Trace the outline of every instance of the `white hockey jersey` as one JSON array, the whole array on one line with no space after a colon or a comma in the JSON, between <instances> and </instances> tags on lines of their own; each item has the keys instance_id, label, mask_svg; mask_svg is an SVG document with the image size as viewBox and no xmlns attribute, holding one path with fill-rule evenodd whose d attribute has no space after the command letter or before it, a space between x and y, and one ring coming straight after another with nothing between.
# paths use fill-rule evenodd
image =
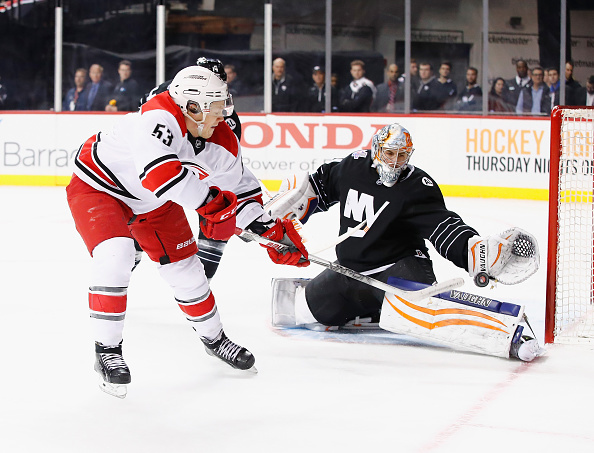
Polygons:
<instances>
[{"instance_id":1,"label":"white hockey jersey","mask_svg":"<svg viewBox=\"0 0 594 453\"><path fill-rule=\"evenodd\" d=\"M183 114L166 91L156 96L142 106L138 112L128 114L116 123L112 131L108 133L101 132L87 140L79 149L75 156L75 174L86 183L123 201L136 214L152 211L170 200L188 209L196 209L202 205L212 185L233 192L238 196L238 210L237 225L243 228L263 213L260 203L252 202L261 198L261 189L258 181L252 173L242 167L241 148L237 138L225 122L219 123L210 139L206 141L202 150L195 150L187 139L187 130Z\"/></svg>"}]
</instances>

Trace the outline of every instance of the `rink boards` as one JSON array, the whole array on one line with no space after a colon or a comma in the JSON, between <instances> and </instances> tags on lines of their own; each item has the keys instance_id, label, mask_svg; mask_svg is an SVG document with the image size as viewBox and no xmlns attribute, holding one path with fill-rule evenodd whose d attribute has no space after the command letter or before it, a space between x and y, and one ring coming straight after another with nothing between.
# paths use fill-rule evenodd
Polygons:
<instances>
[{"instance_id":1,"label":"rink boards","mask_svg":"<svg viewBox=\"0 0 594 453\"><path fill-rule=\"evenodd\" d=\"M411 131L415 150L411 163L424 169L438 182L446 196L484 197L546 200L548 196L550 126L548 118L521 118L505 117L489 118L462 116L375 115L319 114L241 114L242 128L242 148L244 163L271 191L275 191L284 177L299 172L311 172L325 162L344 157L355 150L369 148L372 136L383 126L392 122L399 122ZM0 114L0 185L67 185L73 169L71 158L83 141L98 131L108 131L121 114L96 114L10 112Z\"/></svg>"}]
</instances>

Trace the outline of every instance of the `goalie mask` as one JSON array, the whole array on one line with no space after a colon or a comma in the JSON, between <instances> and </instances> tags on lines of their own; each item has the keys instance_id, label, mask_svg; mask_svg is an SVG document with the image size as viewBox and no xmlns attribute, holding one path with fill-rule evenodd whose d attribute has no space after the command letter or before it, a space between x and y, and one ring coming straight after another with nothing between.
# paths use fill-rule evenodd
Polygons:
<instances>
[{"instance_id":1,"label":"goalie mask","mask_svg":"<svg viewBox=\"0 0 594 453\"><path fill-rule=\"evenodd\" d=\"M411 136L407 129L396 123L384 127L373 136L372 143L372 165L379 174L378 185L382 184L388 187L392 187L397 181L403 170L406 169L408 162L414 150Z\"/></svg>"},{"instance_id":2,"label":"goalie mask","mask_svg":"<svg viewBox=\"0 0 594 453\"><path fill-rule=\"evenodd\" d=\"M179 71L174 78L169 87L169 93L173 100L180 108L185 116L196 122L196 121L188 115L188 111L194 114L204 113L203 120L197 122L199 124L204 122L204 118L207 114L211 113L218 116L228 116L232 114L233 110L233 104L232 97L228 92L227 85L218 74L205 67L199 66L190 66Z\"/></svg>"}]
</instances>

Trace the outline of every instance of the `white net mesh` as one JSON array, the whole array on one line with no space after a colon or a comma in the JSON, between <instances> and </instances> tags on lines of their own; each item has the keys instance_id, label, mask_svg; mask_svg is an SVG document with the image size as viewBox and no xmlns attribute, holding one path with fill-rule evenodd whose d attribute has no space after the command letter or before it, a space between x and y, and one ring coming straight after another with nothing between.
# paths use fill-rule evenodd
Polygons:
<instances>
[{"instance_id":1,"label":"white net mesh","mask_svg":"<svg viewBox=\"0 0 594 453\"><path fill-rule=\"evenodd\" d=\"M559 167L558 218L558 230L555 317L555 342L594 342L594 300L593 296L594 274L593 260L594 254L594 110L586 109L567 109L562 111L561 134L561 151Z\"/></svg>"}]
</instances>

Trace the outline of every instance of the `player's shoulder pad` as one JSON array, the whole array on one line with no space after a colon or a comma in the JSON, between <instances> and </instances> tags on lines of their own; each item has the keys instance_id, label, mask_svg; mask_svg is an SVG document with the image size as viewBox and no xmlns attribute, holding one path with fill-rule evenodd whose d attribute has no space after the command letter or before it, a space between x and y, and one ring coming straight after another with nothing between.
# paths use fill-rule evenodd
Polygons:
<instances>
[{"instance_id":1,"label":"player's shoulder pad","mask_svg":"<svg viewBox=\"0 0 594 453\"><path fill-rule=\"evenodd\" d=\"M184 136L186 135L187 129L183 113L179 107L175 103L167 91L155 96L140 107L141 115L151 111L159 110L169 112L176 120Z\"/></svg>"},{"instance_id":2,"label":"player's shoulder pad","mask_svg":"<svg viewBox=\"0 0 594 453\"><path fill-rule=\"evenodd\" d=\"M229 126L225 121L221 121L215 129L213 135L207 141L214 144L218 145L224 148L229 152L235 157L239 156L238 155L239 149L238 141L236 136L233 132Z\"/></svg>"}]
</instances>

